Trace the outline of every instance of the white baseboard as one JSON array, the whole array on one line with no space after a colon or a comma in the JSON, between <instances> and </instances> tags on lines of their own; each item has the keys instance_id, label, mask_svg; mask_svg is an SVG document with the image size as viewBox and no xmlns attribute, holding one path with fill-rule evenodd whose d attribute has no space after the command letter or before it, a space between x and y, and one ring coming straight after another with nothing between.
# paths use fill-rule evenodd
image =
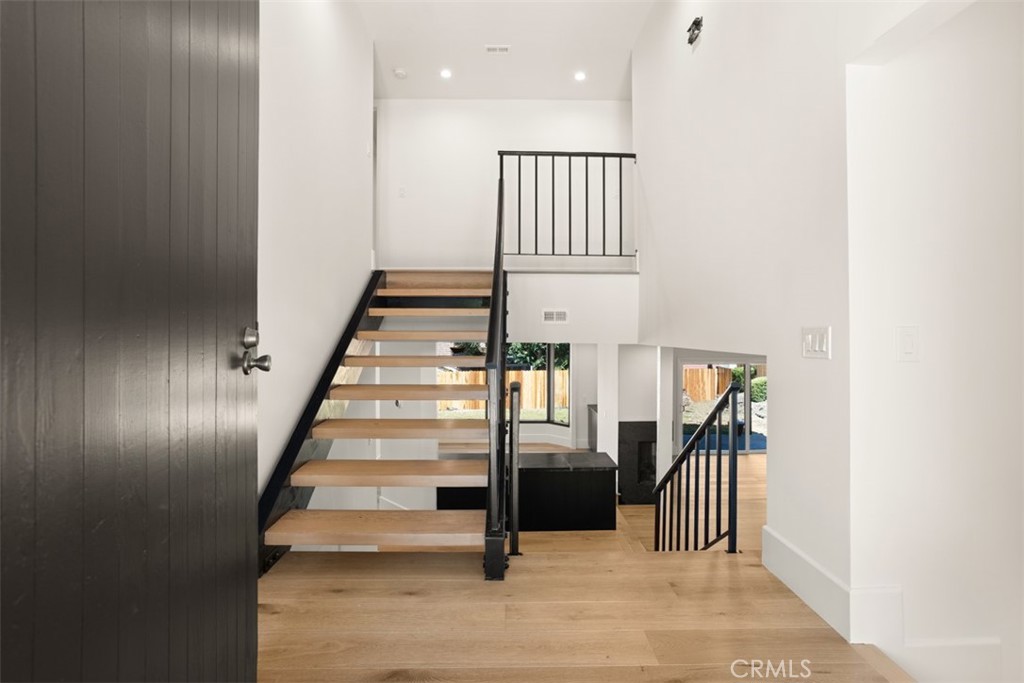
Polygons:
<instances>
[{"instance_id":1,"label":"white baseboard","mask_svg":"<svg viewBox=\"0 0 1024 683\"><path fill-rule=\"evenodd\" d=\"M850 589L851 630L850 641L854 643L869 643L875 645L887 656L921 683L957 682L962 681L993 682L1009 680L1003 675L1002 640L996 637L906 638L904 622L903 593L902 586L880 586Z\"/></svg>"},{"instance_id":2,"label":"white baseboard","mask_svg":"<svg viewBox=\"0 0 1024 683\"><path fill-rule=\"evenodd\" d=\"M850 607L849 586L810 557L766 525L762 530L762 560L765 567L785 584L831 626L845 638L849 639L850 629Z\"/></svg>"}]
</instances>

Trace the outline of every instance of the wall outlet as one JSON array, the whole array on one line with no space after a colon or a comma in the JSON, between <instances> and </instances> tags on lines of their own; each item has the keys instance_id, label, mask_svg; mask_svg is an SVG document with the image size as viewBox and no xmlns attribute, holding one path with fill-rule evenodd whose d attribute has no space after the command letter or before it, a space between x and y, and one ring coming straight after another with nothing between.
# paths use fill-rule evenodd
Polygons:
<instances>
[{"instance_id":1,"label":"wall outlet","mask_svg":"<svg viewBox=\"0 0 1024 683\"><path fill-rule=\"evenodd\" d=\"M920 335L918 326L904 326L896 328L896 362L920 362Z\"/></svg>"},{"instance_id":2,"label":"wall outlet","mask_svg":"<svg viewBox=\"0 0 1024 683\"><path fill-rule=\"evenodd\" d=\"M806 327L802 328L802 356L805 358L830 360L832 356L831 333L831 326L825 327Z\"/></svg>"}]
</instances>

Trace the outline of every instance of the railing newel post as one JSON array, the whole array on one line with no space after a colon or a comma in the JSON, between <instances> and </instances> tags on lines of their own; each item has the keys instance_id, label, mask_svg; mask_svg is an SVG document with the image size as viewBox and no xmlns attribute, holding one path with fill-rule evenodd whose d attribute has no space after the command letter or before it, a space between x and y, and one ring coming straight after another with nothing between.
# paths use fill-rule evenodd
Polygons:
<instances>
[{"instance_id":1,"label":"railing newel post","mask_svg":"<svg viewBox=\"0 0 1024 683\"><path fill-rule=\"evenodd\" d=\"M738 383L733 383L731 387L730 406L729 447L729 497L728 508L729 524L727 553L737 553L737 535L738 531L737 524L737 492L738 488L737 475L738 466L737 457L737 425L738 415L737 396L739 388Z\"/></svg>"}]
</instances>

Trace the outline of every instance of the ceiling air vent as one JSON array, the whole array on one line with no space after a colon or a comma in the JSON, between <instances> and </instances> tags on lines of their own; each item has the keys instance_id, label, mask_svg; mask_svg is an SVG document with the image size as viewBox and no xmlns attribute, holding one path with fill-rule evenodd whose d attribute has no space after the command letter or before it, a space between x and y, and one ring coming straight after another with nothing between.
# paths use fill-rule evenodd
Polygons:
<instances>
[{"instance_id":1,"label":"ceiling air vent","mask_svg":"<svg viewBox=\"0 0 1024 683\"><path fill-rule=\"evenodd\" d=\"M485 52L488 54L502 55L510 53L511 45L485 45Z\"/></svg>"},{"instance_id":2,"label":"ceiling air vent","mask_svg":"<svg viewBox=\"0 0 1024 683\"><path fill-rule=\"evenodd\" d=\"M567 310L557 309L546 309L542 311L542 319L544 323L551 324L566 324L568 321L568 314Z\"/></svg>"}]
</instances>

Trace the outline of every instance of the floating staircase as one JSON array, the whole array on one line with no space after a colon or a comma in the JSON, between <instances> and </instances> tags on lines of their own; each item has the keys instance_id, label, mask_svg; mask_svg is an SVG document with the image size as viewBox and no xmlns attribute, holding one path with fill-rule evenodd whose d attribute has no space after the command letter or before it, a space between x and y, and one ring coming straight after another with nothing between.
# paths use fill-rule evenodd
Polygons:
<instances>
[{"instance_id":1,"label":"floating staircase","mask_svg":"<svg viewBox=\"0 0 1024 683\"><path fill-rule=\"evenodd\" d=\"M334 375L344 380L329 387L323 402L485 400L489 396L487 384L462 385L357 383L361 368L484 367L483 356L381 355L382 341L391 349L403 342L486 342L493 273L481 271L388 271L379 278L368 299L363 319L338 364L338 369L352 368L356 371ZM380 550L464 551L471 548L483 551L485 543L485 510L316 510L296 506L271 521L264 530L264 546L320 545L375 546ZM286 486L304 490L316 487L484 487L488 481L487 460L394 459L358 460L309 459L292 468ZM338 408L318 411L332 417L315 420L308 435L316 442L344 439L403 439L488 440L489 422L483 419L357 419L338 417Z\"/></svg>"}]
</instances>

